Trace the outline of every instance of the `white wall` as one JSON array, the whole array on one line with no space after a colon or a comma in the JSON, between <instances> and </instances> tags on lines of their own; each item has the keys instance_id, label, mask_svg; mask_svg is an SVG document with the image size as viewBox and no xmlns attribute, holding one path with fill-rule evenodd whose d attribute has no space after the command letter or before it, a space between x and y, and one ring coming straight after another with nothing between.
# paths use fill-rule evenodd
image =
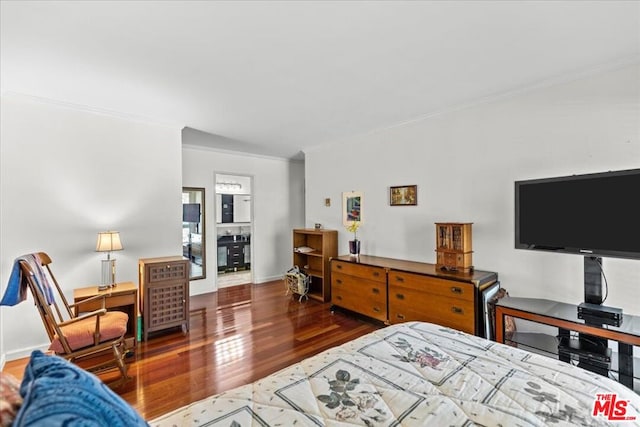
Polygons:
<instances>
[{"instance_id":1,"label":"white wall","mask_svg":"<svg viewBox=\"0 0 640 427\"><path fill-rule=\"evenodd\" d=\"M1 164L0 249L0 293L4 293L14 258L25 253L45 251L53 258L52 270L68 297L72 298L72 289L99 283L103 254L95 252L97 232L112 229L120 231L124 250L113 254L117 261L117 280L138 282L137 263L139 258L181 254L181 139L180 130L40 101L15 95L2 97L0 155ZM48 339L30 295L29 300L12 307L0 307L0 354L9 360L27 355L31 349L48 345Z\"/></svg>"},{"instance_id":2,"label":"white wall","mask_svg":"<svg viewBox=\"0 0 640 427\"><path fill-rule=\"evenodd\" d=\"M202 132L186 131L183 134L183 185L190 187L204 187L205 191L207 274L206 279L191 281L191 291L192 295L216 290L217 259L215 221L215 173L253 176L252 202L253 206L253 233L251 237L252 255L252 268L255 284L281 278L285 271L291 267L292 259L292 229L304 225L304 166L303 162L215 151L190 144L196 142L202 145L204 139L216 137Z\"/></svg>"},{"instance_id":3,"label":"white wall","mask_svg":"<svg viewBox=\"0 0 640 427\"><path fill-rule=\"evenodd\" d=\"M503 286L514 296L542 297L573 303L583 301L583 258L578 255L542 253L514 249L514 180L634 168L640 167L640 64L631 66L532 91L345 140L306 152L306 225L318 222L339 230L339 253L347 253L347 242L350 236L341 225L341 191L360 190L364 192L363 223L358 233L364 254L399 258L435 263L435 221L473 221L473 260L476 268L498 272ZM623 308L629 314L640 314L640 261L604 258L604 267L609 286L609 297L604 304ZM418 184L418 207L390 207L388 200L389 186ZM326 196L332 199L331 207L323 206Z\"/></svg>"}]
</instances>

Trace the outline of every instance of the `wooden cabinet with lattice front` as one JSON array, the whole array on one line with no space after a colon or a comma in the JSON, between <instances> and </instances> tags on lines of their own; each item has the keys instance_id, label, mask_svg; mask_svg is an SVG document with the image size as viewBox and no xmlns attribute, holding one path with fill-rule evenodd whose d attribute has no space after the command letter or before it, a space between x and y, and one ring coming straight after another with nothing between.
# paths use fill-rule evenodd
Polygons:
<instances>
[{"instance_id":1,"label":"wooden cabinet with lattice front","mask_svg":"<svg viewBox=\"0 0 640 427\"><path fill-rule=\"evenodd\" d=\"M459 271L468 272L473 270L472 255L472 223L436 223L436 267L448 271Z\"/></svg>"},{"instance_id":2,"label":"wooden cabinet with lattice front","mask_svg":"<svg viewBox=\"0 0 640 427\"><path fill-rule=\"evenodd\" d=\"M146 342L150 333L174 327L181 326L184 332L189 331L189 260L179 256L139 259L140 312L143 319L143 337Z\"/></svg>"}]
</instances>

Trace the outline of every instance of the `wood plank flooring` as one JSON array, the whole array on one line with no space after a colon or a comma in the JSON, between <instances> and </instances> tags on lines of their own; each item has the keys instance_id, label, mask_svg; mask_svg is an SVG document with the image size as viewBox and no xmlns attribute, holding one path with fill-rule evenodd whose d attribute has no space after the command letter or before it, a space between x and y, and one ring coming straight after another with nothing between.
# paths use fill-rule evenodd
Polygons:
<instances>
[{"instance_id":1,"label":"wood plank flooring","mask_svg":"<svg viewBox=\"0 0 640 427\"><path fill-rule=\"evenodd\" d=\"M190 331L185 334L178 328L152 334L147 342L139 343L134 354L130 359L129 370L132 380L114 389L147 420L206 397L259 379L298 361L382 327L381 323L369 321L339 312L331 313L329 304L310 299L299 302L297 296L286 295L282 280L254 285L241 285L221 289L217 292L190 297ZM4 369L20 379L27 359L6 362ZM104 381L110 381L109 373L100 376Z\"/></svg>"}]
</instances>

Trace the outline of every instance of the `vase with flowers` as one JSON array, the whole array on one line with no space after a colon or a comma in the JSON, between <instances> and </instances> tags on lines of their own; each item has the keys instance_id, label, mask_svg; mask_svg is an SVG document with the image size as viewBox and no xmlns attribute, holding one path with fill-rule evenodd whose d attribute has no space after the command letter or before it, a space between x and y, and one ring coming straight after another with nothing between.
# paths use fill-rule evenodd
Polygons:
<instances>
[{"instance_id":1,"label":"vase with flowers","mask_svg":"<svg viewBox=\"0 0 640 427\"><path fill-rule=\"evenodd\" d=\"M357 231L360 226L360 221L353 221L346 227L347 231L354 233L354 239L349 241L349 250L350 254L355 255L360 255L360 242L357 238Z\"/></svg>"}]
</instances>

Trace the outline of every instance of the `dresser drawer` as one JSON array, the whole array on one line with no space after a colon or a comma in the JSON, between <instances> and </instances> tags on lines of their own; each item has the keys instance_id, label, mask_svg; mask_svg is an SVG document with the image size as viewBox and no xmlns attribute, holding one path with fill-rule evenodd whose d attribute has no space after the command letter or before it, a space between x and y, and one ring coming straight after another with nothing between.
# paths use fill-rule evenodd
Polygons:
<instances>
[{"instance_id":1,"label":"dresser drawer","mask_svg":"<svg viewBox=\"0 0 640 427\"><path fill-rule=\"evenodd\" d=\"M356 287L351 287L342 285L332 286L332 304L343 308L348 309L381 321L387 321L387 309L386 292L374 287L359 289Z\"/></svg>"},{"instance_id":2,"label":"dresser drawer","mask_svg":"<svg viewBox=\"0 0 640 427\"><path fill-rule=\"evenodd\" d=\"M331 261L331 267L332 273L337 272L374 281L382 283L386 283L386 272L384 268L365 265L361 265L347 262L337 261Z\"/></svg>"},{"instance_id":3,"label":"dresser drawer","mask_svg":"<svg viewBox=\"0 0 640 427\"><path fill-rule=\"evenodd\" d=\"M334 288L332 288L332 297L331 299L332 305L340 307L357 312L360 312L360 307L362 304L357 294L348 290L342 290L338 291Z\"/></svg>"},{"instance_id":4,"label":"dresser drawer","mask_svg":"<svg viewBox=\"0 0 640 427\"><path fill-rule=\"evenodd\" d=\"M386 301L387 289L385 283L378 282L344 274L335 271L332 275L332 289L340 290L341 289L346 289L356 293L378 295Z\"/></svg>"},{"instance_id":5,"label":"dresser drawer","mask_svg":"<svg viewBox=\"0 0 640 427\"><path fill-rule=\"evenodd\" d=\"M467 301L473 303L475 287L472 283L467 283L450 280L441 279L429 276L408 273L392 270L389 273L389 289L393 286L398 286L407 289L428 293L445 297L449 297Z\"/></svg>"},{"instance_id":6,"label":"dresser drawer","mask_svg":"<svg viewBox=\"0 0 640 427\"><path fill-rule=\"evenodd\" d=\"M473 301L442 296L425 292L419 292L397 287L389 287L389 323L399 323L409 321L424 321L438 324L467 332L473 334L475 333L475 311Z\"/></svg>"},{"instance_id":7,"label":"dresser drawer","mask_svg":"<svg viewBox=\"0 0 640 427\"><path fill-rule=\"evenodd\" d=\"M147 266L148 272L148 283L160 282L168 280L181 280L188 277L188 264L184 262L169 262L167 263L163 263L151 264Z\"/></svg>"},{"instance_id":8,"label":"dresser drawer","mask_svg":"<svg viewBox=\"0 0 640 427\"><path fill-rule=\"evenodd\" d=\"M233 263L234 260L244 260L244 254L245 242L231 242L226 244L227 251L227 255L230 263Z\"/></svg>"},{"instance_id":9,"label":"dresser drawer","mask_svg":"<svg viewBox=\"0 0 640 427\"><path fill-rule=\"evenodd\" d=\"M123 307L128 305L137 304L136 292L133 291L126 295L107 296L105 299L95 299L85 303L83 303L81 299L75 302L78 312L88 312L98 310L102 308L110 308Z\"/></svg>"},{"instance_id":10,"label":"dresser drawer","mask_svg":"<svg viewBox=\"0 0 640 427\"><path fill-rule=\"evenodd\" d=\"M463 253L437 252L437 265L462 270L468 269L468 268L472 263L472 252Z\"/></svg>"}]
</instances>

